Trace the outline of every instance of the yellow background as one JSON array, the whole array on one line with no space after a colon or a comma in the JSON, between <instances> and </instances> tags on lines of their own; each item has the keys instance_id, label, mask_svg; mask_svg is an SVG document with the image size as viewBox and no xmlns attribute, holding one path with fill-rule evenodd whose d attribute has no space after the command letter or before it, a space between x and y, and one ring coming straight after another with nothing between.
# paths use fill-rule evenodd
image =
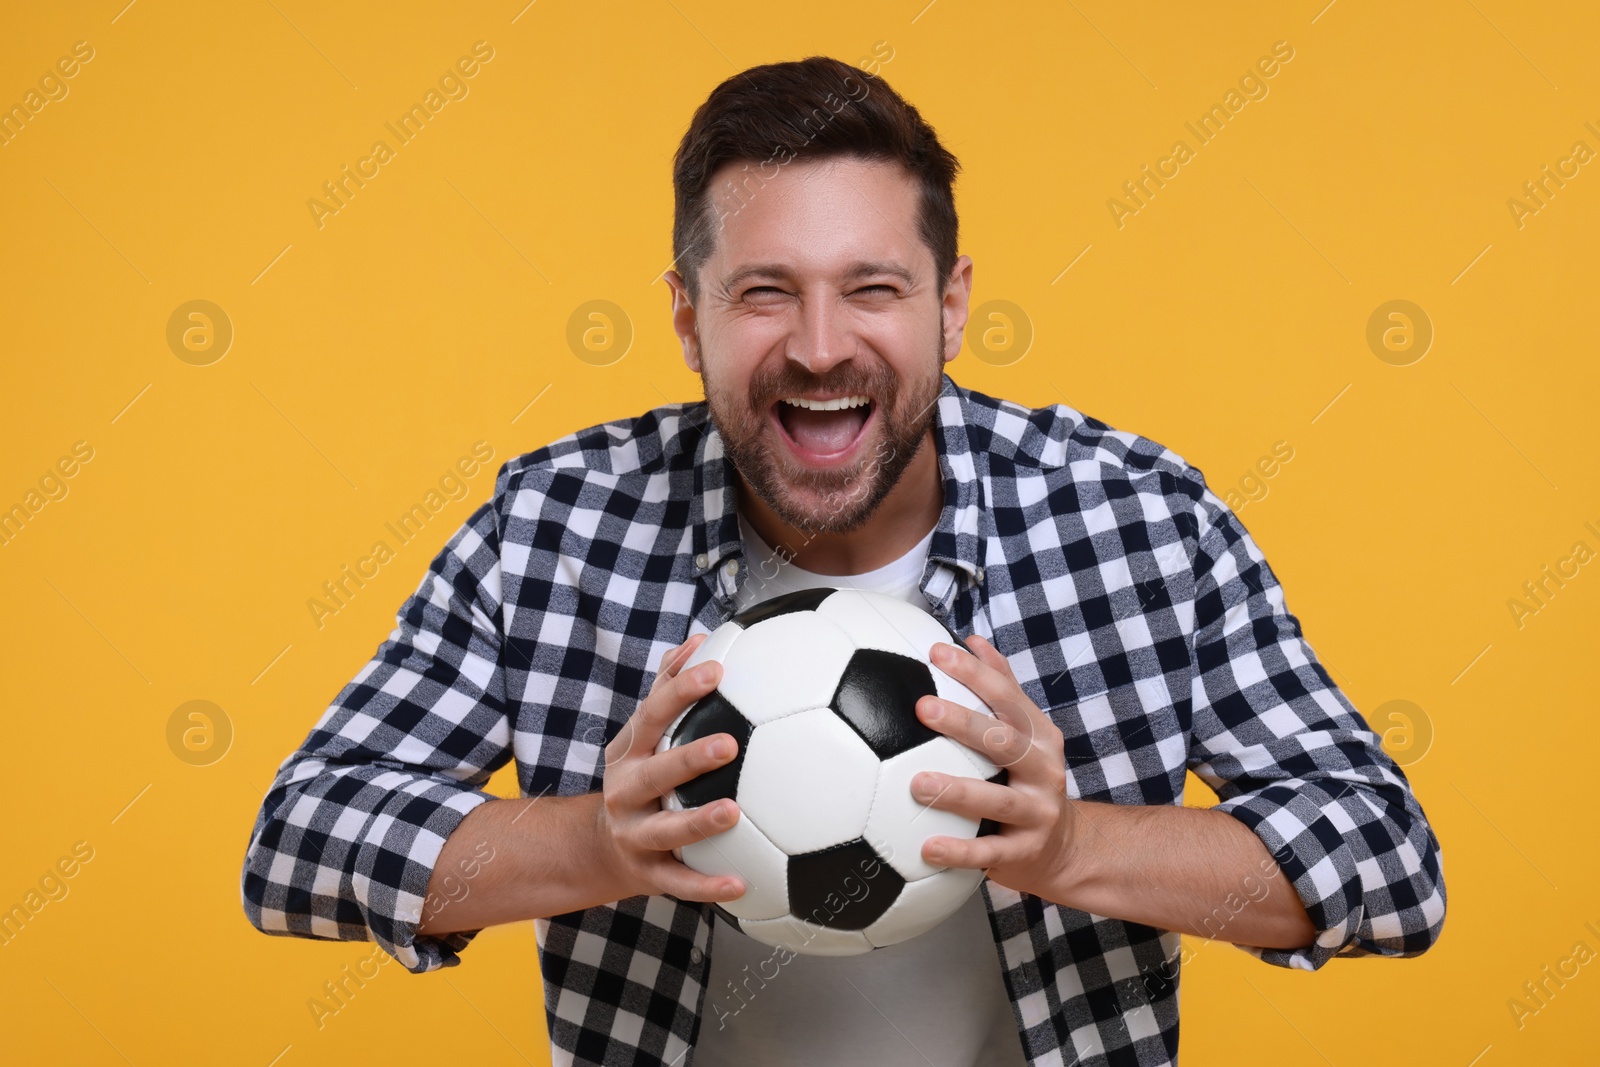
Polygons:
<instances>
[{"instance_id":1,"label":"yellow background","mask_svg":"<svg viewBox=\"0 0 1600 1067\"><path fill-rule=\"evenodd\" d=\"M1295 452L1239 514L1266 552L1315 648L1363 712L1403 699L1420 709L1390 734L1442 841L1450 908L1441 944L1417 961L1338 960L1314 976L1268 968L1225 945L1194 942L1182 994L1185 1062L1549 1064L1592 1055L1600 964L1585 966L1519 1027L1507 1003L1600 927L1592 779L1600 564L1589 562L1519 628L1506 602L1600 527L1594 438L1598 173L1591 162L1520 228L1506 202L1600 127L1593 7L1486 0L1403 5L1317 0L1200 11L1174 4L827 3L799 9L687 0L345 6L281 0L217 4L112 1L9 9L0 36L0 104L17 102L81 39L95 55L1 152L0 508L17 504L78 440L95 454L0 552L7 692L0 909L17 904L81 840L95 855L0 953L1 1046L8 1062L333 1064L375 1054L547 1063L532 924L485 931L452 971L412 978L391 963L319 1029L306 1003L373 946L266 938L248 926L238 900L241 858L263 789L326 704L373 652L434 552L490 490L498 463L574 429L699 394L669 328L670 158L693 110L713 86L744 66L824 52L855 63L886 41L883 76L922 111L961 160L962 249L976 260L974 302L1010 300L1033 324L1031 350L984 362L969 349L950 371L959 383L1035 405L1060 401L1171 446L1225 493L1281 440ZM346 607L318 628L305 605L481 439L496 456ZM320 229L306 205L480 39L495 49L469 86ZM1158 159L1280 39L1295 58L1136 215L1115 224L1106 201ZM1394 367L1367 346L1367 318L1392 298L1415 302L1436 331L1423 359ZM195 367L168 348L168 317L195 298L223 308L235 337L221 360ZM579 359L566 340L572 310L599 298L625 309L635 339L618 361ZM168 745L168 719L188 700L214 701L234 731L223 758L197 767Z\"/></svg>"}]
</instances>

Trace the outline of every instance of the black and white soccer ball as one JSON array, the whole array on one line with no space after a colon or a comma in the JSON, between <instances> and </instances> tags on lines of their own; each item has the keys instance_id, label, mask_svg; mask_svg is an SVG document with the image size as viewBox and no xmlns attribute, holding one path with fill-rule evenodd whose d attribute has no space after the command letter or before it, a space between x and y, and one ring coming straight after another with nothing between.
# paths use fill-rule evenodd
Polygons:
<instances>
[{"instance_id":1,"label":"black and white soccer ball","mask_svg":"<svg viewBox=\"0 0 1600 1067\"><path fill-rule=\"evenodd\" d=\"M982 871L934 866L921 859L921 844L931 835L972 838L998 827L920 804L910 793L912 776L924 770L1004 782L1006 773L976 751L924 726L914 713L917 699L928 693L992 715L977 695L927 661L934 642L963 643L933 616L896 597L857 590L821 588L783 594L748 608L712 632L683 666L716 659L724 669L718 688L683 713L665 733L657 751L725 731L739 742L734 760L685 784L664 798L668 810L694 808L728 796L738 803L741 818L728 830L674 852L687 866L707 875L737 874L748 886L744 896L716 907L726 920L762 943L813 955L852 955L895 944L930 930L956 911L981 882Z\"/></svg>"}]
</instances>

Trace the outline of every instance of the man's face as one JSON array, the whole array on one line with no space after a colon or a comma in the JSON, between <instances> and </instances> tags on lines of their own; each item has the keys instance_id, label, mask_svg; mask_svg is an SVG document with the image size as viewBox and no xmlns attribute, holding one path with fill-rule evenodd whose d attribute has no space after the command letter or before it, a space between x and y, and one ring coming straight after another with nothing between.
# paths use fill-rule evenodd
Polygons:
<instances>
[{"instance_id":1,"label":"man's face","mask_svg":"<svg viewBox=\"0 0 1600 1067\"><path fill-rule=\"evenodd\" d=\"M713 178L713 212L722 218L714 252L700 269L700 301L691 308L681 282L673 272L675 320L689 366L701 375L712 418L743 481L785 522L804 533L843 532L857 528L871 516L929 436L943 365L959 351L970 278L970 259L960 257L947 292L941 297L931 252L917 235L918 186L897 164L840 157L790 163L769 179L754 167L730 163Z\"/></svg>"}]
</instances>

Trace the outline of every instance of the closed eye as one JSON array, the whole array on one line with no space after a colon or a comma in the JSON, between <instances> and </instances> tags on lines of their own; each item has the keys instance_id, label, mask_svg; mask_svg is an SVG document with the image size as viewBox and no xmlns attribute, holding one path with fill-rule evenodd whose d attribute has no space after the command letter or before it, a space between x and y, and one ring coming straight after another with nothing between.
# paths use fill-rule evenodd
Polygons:
<instances>
[{"instance_id":1,"label":"closed eye","mask_svg":"<svg viewBox=\"0 0 1600 1067\"><path fill-rule=\"evenodd\" d=\"M740 298L748 298L753 295L758 294L762 294L785 295L783 290L772 286L759 286L745 290Z\"/></svg>"},{"instance_id":2,"label":"closed eye","mask_svg":"<svg viewBox=\"0 0 1600 1067\"><path fill-rule=\"evenodd\" d=\"M894 286L886 284L877 284L856 289L849 295L870 294L877 294L898 295L898 291ZM789 295L783 290L773 286L757 286L746 290L741 294L741 298L747 298L755 294Z\"/></svg>"}]
</instances>

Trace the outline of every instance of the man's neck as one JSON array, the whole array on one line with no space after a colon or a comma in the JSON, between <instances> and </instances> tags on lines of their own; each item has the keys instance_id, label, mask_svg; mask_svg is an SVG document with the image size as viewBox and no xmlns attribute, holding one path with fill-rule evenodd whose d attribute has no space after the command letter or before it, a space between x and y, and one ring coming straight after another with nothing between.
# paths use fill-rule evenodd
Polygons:
<instances>
[{"instance_id":1,"label":"man's neck","mask_svg":"<svg viewBox=\"0 0 1600 1067\"><path fill-rule=\"evenodd\" d=\"M782 552L797 566L813 573L832 576L861 574L889 564L912 549L936 525L943 506L944 492L933 435L931 429L919 446L917 454L871 517L858 529L845 533L805 533L784 522L739 477L738 506L741 513L765 543Z\"/></svg>"}]
</instances>

